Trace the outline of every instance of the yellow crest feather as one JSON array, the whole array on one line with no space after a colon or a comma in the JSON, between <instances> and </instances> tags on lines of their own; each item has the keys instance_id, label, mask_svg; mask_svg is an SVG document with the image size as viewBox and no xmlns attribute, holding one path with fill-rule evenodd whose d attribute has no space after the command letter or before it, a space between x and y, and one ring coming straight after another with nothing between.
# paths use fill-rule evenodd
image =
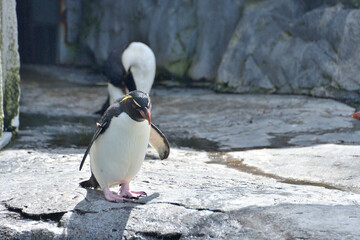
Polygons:
<instances>
[{"instance_id":1,"label":"yellow crest feather","mask_svg":"<svg viewBox=\"0 0 360 240\"><path fill-rule=\"evenodd\" d=\"M124 97L120 102L122 102L130 98L132 98L132 96L130 95L128 95Z\"/></svg>"},{"instance_id":2,"label":"yellow crest feather","mask_svg":"<svg viewBox=\"0 0 360 240\"><path fill-rule=\"evenodd\" d=\"M134 98L133 101L138 107L141 107L139 103L137 101L136 102Z\"/></svg>"}]
</instances>

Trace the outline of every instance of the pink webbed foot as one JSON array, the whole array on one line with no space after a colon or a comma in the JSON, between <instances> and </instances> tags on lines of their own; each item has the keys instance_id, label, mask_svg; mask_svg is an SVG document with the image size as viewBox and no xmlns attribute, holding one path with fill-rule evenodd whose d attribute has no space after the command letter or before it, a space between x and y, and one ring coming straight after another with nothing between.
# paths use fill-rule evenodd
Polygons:
<instances>
[{"instance_id":1,"label":"pink webbed foot","mask_svg":"<svg viewBox=\"0 0 360 240\"><path fill-rule=\"evenodd\" d=\"M105 199L111 202L123 202L124 200L124 198L120 195L115 194L112 192L111 191L108 187L105 187L103 190Z\"/></svg>"},{"instance_id":2,"label":"pink webbed foot","mask_svg":"<svg viewBox=\"0 0 360 240\"><path fill-rule=\"evenodd\" d=\"M131 198L135 198L137 199L142 196L147 196L147 194L143 191L131 191L129 185L129 183L124 183L120 185L120 194L118 194L122 197Z\"/></svg>"}]
</instances>

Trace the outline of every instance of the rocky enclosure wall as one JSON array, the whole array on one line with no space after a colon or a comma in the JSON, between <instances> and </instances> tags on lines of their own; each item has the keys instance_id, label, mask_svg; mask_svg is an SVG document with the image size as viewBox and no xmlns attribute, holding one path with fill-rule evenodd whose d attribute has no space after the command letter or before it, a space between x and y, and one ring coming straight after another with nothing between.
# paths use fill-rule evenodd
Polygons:
<instances>
[{"instance_id":1,"label":"rocky enclosure wall","mask_svg":"<svg viewBox=\"0 0 360 240\"><path fill-rule=\"evenodd\" d=\"M17 32L16 4L15 0L0 0L0 91L0 149L3 141L1 138L3 131L14 131L18 127L19 101L20 86L19 67L20 65L19 60L18 47Z\"/></svg>"},{"instance_id":2,"label":"rocky enclosure wall","mask_svg":"<svg viewBox=\"0 0 360 240\"><path fill-rule=\"evenodd\" d=\"M215 0L188 0L170 1L166 0L144 1L127 1L96 0L92 1L82 1L81 17L78 23L79 28L78 37L82 49L86 49L87 55L83 54L82 59L92 59L92 63L101 67L113 48L122 46L130 41L141 41L149 44L155 53L159 70L165 70L178 77L186 77L193 80L206 79L216 83L218 91L265 93L292 93L341 98L359 98L360 82L359 75L360 55L360 18L359 1L351 0L336 1L328 0L301 1L297 0L271 0L267 1L253 0L244 1L236 0L219 1Z\"/></svg>"},{"instance_id":3,"label":"rocky enclosure wall","mask_svg":"<svg viewBox=\"0 0 360 240\"><path fill-rule=\"evenodd\" d=\"M194 79L206 78L215 79L218 65L241 15L243 5L242 1L225 0L220 2L216 0L204 0L194 1L190 0L170 1L166 0L148 1L137 0L133 1L122 0L118 1L104 0L106 1L83 1L82 10L82 18L80 36L82 43L94 56L96 64L102 65L114 47L121 47L131 41L141 41L147 43L155 53L158 67L166 70L178 77L187 75Z\"/></svg>"}]
</instances>

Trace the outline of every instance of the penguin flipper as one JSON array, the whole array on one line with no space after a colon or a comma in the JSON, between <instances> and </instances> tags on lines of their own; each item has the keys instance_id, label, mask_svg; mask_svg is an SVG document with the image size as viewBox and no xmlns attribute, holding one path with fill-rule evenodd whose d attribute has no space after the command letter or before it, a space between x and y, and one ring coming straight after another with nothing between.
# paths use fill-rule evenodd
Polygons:
<instances>
[{"instance_id":1,"label":"penguin flipper","mask_svg":"<svg viewBox=\"0 0 360 240\"><path fill-rule=\"evenodd\" d=\"M82 160L80 164L79 170L81 170L85 160L90 150L92 145L94 142L98 137L101 134L107 129L110 124L110 123L112 116L118 116L122 111L122 109L119 109L119 104L122 102L120 101L126 97L124 95L123 97L117 100L111 105L108 108L105 112L101 119L99 123L97 123L97 128L90 143L87 148Z\"/></svg>"},{"instance_id":2,"label":"penguin flipper","mask_svg":"<svg viewBox=\"0 0 360 240\"><path fill-rule=\"evenodd\" d=\"M158 153L161 159L162 160L168 158L170 152L170 148L169 143L167 139L164 134L160 131L160 129L156 127L153 123L151 123L150 138L149 143Z\"/></svg>"},{"instance_id":3,"label":"penguin flipper","mask_svg":"<svg viewBox=\"0 0 360 240\"><path fill-rule=\"evenodd\" d=\"M93 136L93 137L90 143L87 148L85 153L80 164L79 171L81 171L82 167L89 152L93 143L97 138L103 131L105 127L108 123L108 121L103 121L102 123L98 123L98 126L94 135Z\"/></svg>"}]
</instances>

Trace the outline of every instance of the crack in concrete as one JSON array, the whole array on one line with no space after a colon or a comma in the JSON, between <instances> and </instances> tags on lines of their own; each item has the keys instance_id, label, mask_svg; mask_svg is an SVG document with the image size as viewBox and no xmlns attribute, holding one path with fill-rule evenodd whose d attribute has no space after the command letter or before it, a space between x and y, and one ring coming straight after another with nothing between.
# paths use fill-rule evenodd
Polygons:
<instances>
[{"instance_id":1,"label":"crack in concrete","mask_svg":"<svg viewBox=\"0 0 360 240\"><path fill-rule=\"evenodd\" d=\"M141 236L143 236L145 238L157 239L166 240L177 240L181 238L182 237L182 233L177 232L164 234L158 232L148 231L150 232L143 231L145 232L137 232L134 234Z\"/></svg>"},{"instance_id":2,"label":"crack in concrete","mask_svg":"<svg viewBox=\"0 0 360 240\"><path fill-rule=\"evenodd\" d=\"M201 208L189 207L184 204L180 203L168 202L157 202L158 205L158 203L163 204L168 204L176 206L178 206L182 207L186 209L200 211L208 211L213 212L216 213L214 212L226 213L223 210L217 209Z\"/></svg>"},{"instance_id":3,"label":"crack in concrete","mask_svg":"<svg viewBox=\"0 0 360 240\"><path fill-rule=\"evenodd\" d=\"M30 214L25 212L24 213L22 208L13 207L7 204L8 203L3 203L5 207L8 211L18 213L21 217L25 219L29 219L37 221L53 221L57 223L59 223L61 219L66 212L67 211L61 212L48 213L34 214Z\"/></svg>"},{"instance_id":4,"label":"crack in concrete","mask_svg":"<svg viewBox=\"0 0 360 240\"><path fill-rule=\"evenodd\" d=\"M97 214L103 212L109 212L109 211L122 209L130 211L135 208L137 207L135 205L134 207L128 206L120 206L118 207L111 208L107 209L104 209L99 211L95 211L78 209L71 210L70 212L74 212L80 215L91 214ZM216 213L219 212L224 213L224 211L217 209L201 208L189 207L184 204L180 203L168 202L157 202L152 204L168 204L182 207L186 209L200 211L208 211ZM144 204L146 203L141 203L141 201L140 204ZM138 203L139 203L139 202L135 202Z\"/></svg>"}]
</instances>

